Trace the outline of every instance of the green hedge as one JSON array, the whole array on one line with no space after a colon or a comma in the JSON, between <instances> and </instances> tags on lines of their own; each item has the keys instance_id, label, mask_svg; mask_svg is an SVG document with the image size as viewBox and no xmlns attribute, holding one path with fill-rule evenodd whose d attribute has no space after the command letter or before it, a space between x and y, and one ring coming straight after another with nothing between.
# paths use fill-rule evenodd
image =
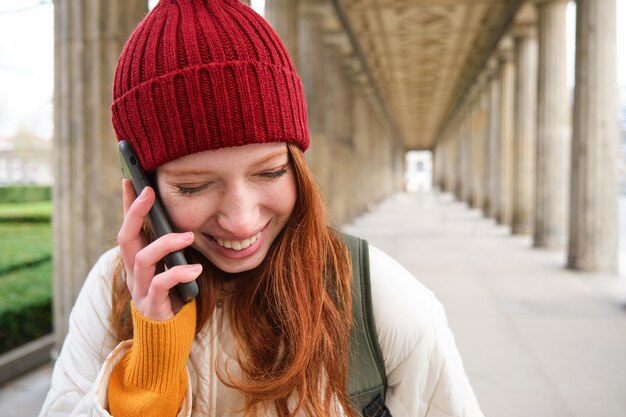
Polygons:
<instances>
[{"instance_id":1,"label":"green hedge","mask_svg":"<svg viewBox=\"0 0 626 417\"><path fill-rule=\"evenodd\" d=\"M37 266L19 270L0 276L0 354L52 332L52 262L48 261Z\"/></svg>"},{"instance_id":2,"label":"green hedge","mask_svg":"<svg viewBox=\"0 0 626 417\"><path fill-rule=\"evenodd\" d=\"M52 191L51 186L4 186L0 188L0 203L34 202L37 201L51 201Z\"/></svg>"},{"instance_id":3,"label":"green hedge","mask_svg":"<svg viewBox=\"0 0 626 417\"><path fill-rule=\"evenodd\" d=\"M52 215L52 201L41 201L39 202L13 203L0 203L0 223L50 223Z\"/></svg>"},{"instance_id":4,"label":"green hedge","mask_svg":"<svg viewBox=\"0 0 626 417\"><path fill-rule=\"evenodd\" d=\"M8 272L24 267L41 263L44 260L50 260L52 253L52 229L50 223L0 223L0 280ZM0 300L5 295L0 292Z\"/></svg>"},{"instance_id":5,"label":"green hedge","mask_svg":"<svg viewBox=\"0 0 626 417\"><path fill-rule=\"evenodd\" d=\"M0 203L0 354L47 334L52 331L52 227L50 221L52 206L50 200L41 202L17 203Z\"/></svg>"}]
</instances>

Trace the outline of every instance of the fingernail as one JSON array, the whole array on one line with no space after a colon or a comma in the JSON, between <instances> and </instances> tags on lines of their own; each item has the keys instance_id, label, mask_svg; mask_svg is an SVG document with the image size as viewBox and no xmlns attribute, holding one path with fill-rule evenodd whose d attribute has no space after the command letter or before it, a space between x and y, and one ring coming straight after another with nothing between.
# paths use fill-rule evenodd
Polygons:
<instances>
[{"instance_id":1,"label":"fingernail","mask_svg":"<svg viewBox=\"0 0 626 417\"><path fill-rule=\"evenodd\" d=\"M147 188L144 188L141 192L138 198L141 200L145 199L147 196Z\"/></svg>"},{"instance_id":2,"label":"fingernail","mask_svg":"<svg viewBox=\"0 0 626 417\"><path fill-rule=\"evenodd\" d=\"M188 268L191 270L189 271L194 273L198 273L202 270L202 266L199 264L194 264L196 265L192 265Z\"/></svg>"},{"instance_id":3,"label":"fingernail","mask_svg":"<svg viewBox=\"0 0 626 417\"><path fill-rule=\"evenodd\" d=\"M188 232L184 234L183 239L186 241L192 241L194 238L194 233L192 232Z\"/></svg>"}]
</instances>

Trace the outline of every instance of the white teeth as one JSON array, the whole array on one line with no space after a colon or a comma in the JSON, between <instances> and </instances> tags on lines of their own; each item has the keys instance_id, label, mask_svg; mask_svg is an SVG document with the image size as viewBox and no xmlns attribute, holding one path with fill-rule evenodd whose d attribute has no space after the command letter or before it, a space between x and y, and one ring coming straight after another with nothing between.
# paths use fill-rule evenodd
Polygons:
<instances>
[{"instance_id":1,"label":"white teeth","mask_svg":"<svg viewBox=\"0 0 626 417\"><path fill-rule=\"evenodd\" d=\"M246 239L242 241L233 241L218 239L216 239L217 243L224 248L231 249L239 251L247 248L256 242L260 238L261 232L260 232L250 238Z\"/></svg>"}]
</instances>

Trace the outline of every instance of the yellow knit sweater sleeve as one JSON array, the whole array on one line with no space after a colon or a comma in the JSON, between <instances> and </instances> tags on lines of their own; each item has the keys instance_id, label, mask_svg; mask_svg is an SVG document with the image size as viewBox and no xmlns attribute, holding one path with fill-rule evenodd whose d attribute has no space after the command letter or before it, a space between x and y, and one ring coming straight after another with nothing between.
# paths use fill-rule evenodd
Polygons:
<instances>
[{"instance_id":1,"label":"yellow knit sweater sleeve","mask_svg":"<svg viewBox=\"0 0 626 417\"><path fill-rule=\"evenodd\" d=\"M132 305L132 314L134 330L134 337L132 347L122 360L113 368L108 387L109 412L113 416L132 417L136 416L173 417L177 415L186 393L188 382L186 367L195 333L196 319L196 304L194 300L183 307L172 319L161 322L147 319Z\"/></svg>"}]
</instances>

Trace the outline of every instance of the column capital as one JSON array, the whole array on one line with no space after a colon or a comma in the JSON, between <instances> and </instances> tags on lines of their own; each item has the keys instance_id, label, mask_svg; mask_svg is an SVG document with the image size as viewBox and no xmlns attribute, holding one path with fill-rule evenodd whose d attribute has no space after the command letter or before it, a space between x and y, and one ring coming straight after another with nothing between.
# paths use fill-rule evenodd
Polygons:
<instances>
[{"instance_id":1,"label":"column capital","mask_svg":"<svg viewBox=\"0 0 626 417\"><path fill-rule=\"evenodd\" d=\"M299 11L300 15L304 16L317 17L327 19L331 19L334 17L333 14L332 6L326 3L322 4L317 0L301 0L301 3L299 5Z\"/></svg>"},{"instance_id":2,"label":"column capital","mask_svg":"<svg viewBox=\"0 0 626 417\"><path fill-rule=\"evenodd\" d=\"M569 0L531 0L534 4L535 8L539 14L544 8L551 6L557 6L566 7L569 2Z\"/></svg>"},{"instance_id":3,"label":"column capital","mask_svg":"<svg viewBox=\"0 0 626 417\"><path fill-rule=\"evenodd\" d=\"M337 15L330 10L329 12L324 14L324 18L322 26L324 33L330 33L339 32L343 31L343 27ZM318 7L317 11L321 10Z\"/></svg>"},{"instance_id":4,"label":"column capital","mask_svg":"<svg viewBox=\"0 0 626 417\"><path fill-rule=\"evenodd\" d=\"M513 25L520 24L536 24L538 20L537 10L535 6L535 2L532 0L525 0L516 13L514 18Z\"/></svg>"},{"instance_id":5,"label":"column capital","mask_svg":"<svg viewBox=\"0 0 626 417\"><path fill-rule=\"evenodd\" d=\"M478 87L479 89L484 91L489 80L489 75L487 69L488 68L484 68L478 76L475 83Z\"/></svg>"},{"instance_id":6,"label":"column capital","mask_svg":"<svg viewBox=\"0 0 626 417\"><path fill-rule=\"evenodd\" d=\"M569 3L569 0L529 0L537 6L540 6L545 4L554 3Z\"/></svg>"},{"instance_id":7,"label":"column capital","mask_svg":"<svg viewBox=\"0 0 626 417\"><path fill-rule=\"evenodd\" d=\"M475 84L481 86L484 84L487 77L485 68L483 68L480 72L476 78L476 80Z\"/></svg>"},{"instance_id":8,"label":"column capital","mask_svg":"<svg viewBox=\"0 0 626 417\"><path fill-rule=\"evenodd\" d=\"M500 62L508 62L514 59L514 44L512 36L507 35L502 38L497 47L497 57Z\"/></svg>"},{"instance_id":9,"label":"column capital","mask_svg":"<svg viewBox=\"0 0 626 417\"><path fill-rule=\"evenodd\" d=\"M343 56L350 55L352 51L352 47L349 39L346 33L340 30L338 31L328 31L324 33L323 39L323 43L327 46L335 47L340 55Z\"/></svg>"},{"instance_id":10,"label":"column capital","mask_svg":"<svg viewBox=\"0 0 626 417\"><path fill-rule=\"evenodd\" d=\"M510 34L516 42L522 39L532 39L538 37L538 27L536 23L518 23L513 26L510 31Z\"/></svg>"},{"instance_id":11,"label":"column capital","mask_svg":"<svg viewBox=\"0 0 626 417\"><path fill-rule=\"evenodd\" d=\"M342 60L342 66L344 70L349 76L353 83L361 87L365 87L368 83L368 80L363 68L362 64L355 54L351 53L344 56Z\"/></svg>"},{"instance_id":12,"label":"column capital","mask_svg":"<svg viewBox=\"0 0 626 417\"><path fill-rule=\"evenodd\" d=\"M349 73L353 74L357 74L362 72L362 68L361 61L353 54L348 54L350 55L346 55L343 61L344 66L348 71Z\"/></svg>"},{"instance_id":13,"label":"column capital","mask_svg":"<svg viewBox=\"0 0 626 417\"><path fill-rule=\"evenodd\" d=\"M479 77L475 83L471 86L467 95L468 99L467 98L468 103L472 104L479 100L483 90L483 86L481 77L479 75Z\"/></svg>"},{"instance_id":14,"label":"column capital","mask_svg":"<svg viewBox=\"0 0 626 417\"><path fill-rule=\"evenodd\" d=\"M488 60L485 69L486 79L488 80L492 80L492 79L497 77L498 73L499 63L498 57L496 55L492 55Z\"/></svg>"}]
</instances>

